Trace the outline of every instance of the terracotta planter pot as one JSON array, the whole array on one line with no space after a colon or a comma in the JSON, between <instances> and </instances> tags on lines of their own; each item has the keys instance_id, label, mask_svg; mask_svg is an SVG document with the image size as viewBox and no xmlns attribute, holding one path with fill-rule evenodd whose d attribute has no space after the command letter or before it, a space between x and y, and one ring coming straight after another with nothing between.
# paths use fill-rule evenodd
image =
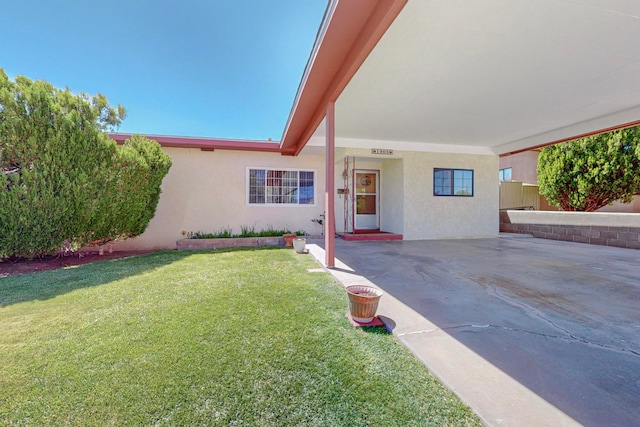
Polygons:
<instances>
[{"instance_id":1,"label":"terracotta planter pot","mask_svg":"<svg viewBox=\"0 0 640 427\"><path fill-rule=\"evenodd\" d=\"M371 322L375 316L377 310L380 297L383 295L383 292L375 288L364 286L359 286L350 286L346 288L349 300L349 307L351 316L356 322L365 323Z\"/></svg>"},{"instance_id":2,"label":"terracotta planter pot","mask_svg":"<svg viewBox=\"0 0 640 427\"><path fill-rule=\"evenodd\" d=\"M285 244L285 247L293 247L293 239L298 235L294 234L284 234L283 236Z\"/></svg>"}]
</instances>

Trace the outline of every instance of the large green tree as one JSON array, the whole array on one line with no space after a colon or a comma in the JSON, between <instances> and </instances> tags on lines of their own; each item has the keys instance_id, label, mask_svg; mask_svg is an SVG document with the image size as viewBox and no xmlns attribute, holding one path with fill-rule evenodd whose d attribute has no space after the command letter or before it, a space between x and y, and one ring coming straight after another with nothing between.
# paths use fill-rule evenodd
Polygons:
<instances>
[{"instance_id":1,"label":"large green tree","mask_svg":"<svg viewBox=\"0 0 640 427\"><path fill-rule=\"evenodd\" d=\"M61 90L44 81L34 81L18 75L13 82L0 68L0 257L31 257L58 251L64 247L78 247L91 242L103 242L134 236L142 232L155 212L160 190L160 183L170 167L171 161L160 149L157 143L139 137L118 147L104 131L118 125L127 114L122 106L112 107L103 95L72 94L69 90Z\"/></svg>"},{"instance_id":2,"label":"large green tree","mask_svg":"<svg viewBox=\"0 0 640 427\"><path fill-rule=\"evenodd\" d=\"M537 169L540 192L550 203L567 211L593 211L617 201L629 204L634 194L640 193L640 128L633 127L625 129L593 136L561 144L546 147L540 152Z\"/></svg>"}]
</instances>

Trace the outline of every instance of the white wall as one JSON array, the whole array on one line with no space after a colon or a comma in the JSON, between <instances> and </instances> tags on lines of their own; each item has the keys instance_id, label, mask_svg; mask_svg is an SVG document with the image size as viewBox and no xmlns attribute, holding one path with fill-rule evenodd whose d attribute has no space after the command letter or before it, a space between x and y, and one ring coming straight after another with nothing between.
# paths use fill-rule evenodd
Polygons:
<instances>
[{"instance_id":1,"label":"white wall","mask_svg":"<svg viewBox=\"0 0 640 427\"><path fill-rule=\"evenodd\" d=\"M350 148L336 149L336 169L335 174L336 188L342 188L344 156L355 157L355 168L380 170L381 192L381 230L403 234L404 240L496 237L499 232L499 186L497 173L498 157L491 155L482 155L416 152L394 150L392 156L373 156L370 149ZM474 169L474 197L445 197L433 195L433 168ZM343 231L343 199L336 197L336 230Z\"/></svg>"},{"instance_id":2,"label":"white wall","mask_svg":"<svg viewBox=\"0 0 640 427\"><path fill-rule=\"evenodd\" d=\"M183 238L182 232L196 231L214 232L224 227L231 227L238 234L241 226L255 226L256 230L269 228L287 228L293 231L304 230L312 234L320 234L320 226L310 221L324 212L324 191L325 169L323 156L309 155L294 157L272 153L220 150L206 152L198 149L166 148L162 150L171 156L173 164L162 185L162 193L155 215L146 231L139 237L114 245L115 250L129 250L175 248L177 240ZM246 167L309 169L316 171L315 205L277 206L259 206L246 204Z\"/></svg>"}]
</instances>

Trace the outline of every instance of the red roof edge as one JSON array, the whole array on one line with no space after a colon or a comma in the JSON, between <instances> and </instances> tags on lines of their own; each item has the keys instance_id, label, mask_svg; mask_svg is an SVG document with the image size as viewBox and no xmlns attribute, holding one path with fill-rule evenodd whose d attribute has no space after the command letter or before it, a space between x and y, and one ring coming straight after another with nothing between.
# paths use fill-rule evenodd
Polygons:
<instances>
[{"instance_id":1,"label":"red roof edge","mask_svg":"<svg viewBox=\"0 0 640 427\"><path fill-rule=\"evenodd\" d=\"M156 141L163 147L188 148L198 148L204 151L213 151L217 149L224 150L258 151L259 152L281 152L279 142L275 141L234 140L230 139L221 139L194 137L162 136L158 135L142 135L148 138ZM130 138L133 134L125 133L110 133L109 137L119 143L124 143L125 140Z\"/></svg>"},{"instance_id":2,"label":"red roof edge","mask_svg":"<svg viewBox=\"0 0 640 427\"><path fill-rule=\"evenodd\" d=\"M406 4L408 0L389 0L343 1L331 0L328 6L303 76L280 144L282 155L298 155L323 119L327 102L335 102L344 89Z\"/></svg>"},{"instance_id":3,"label":"red roof edge","mask_svg":"<svg viewBox=\"0 0 640 427\"><path fill-rule=\"evenodd\" d=\"M549 146L563 143L601 134L615 131L637 126L640 126L640 120L630 122L614 126L585 133L561 139L538 145L524 149L515 150L510 152L504 153L499 155L499 157L504 157L516 154L523 152L530 151L543 148Z\"/></svg>"}]
</instances>

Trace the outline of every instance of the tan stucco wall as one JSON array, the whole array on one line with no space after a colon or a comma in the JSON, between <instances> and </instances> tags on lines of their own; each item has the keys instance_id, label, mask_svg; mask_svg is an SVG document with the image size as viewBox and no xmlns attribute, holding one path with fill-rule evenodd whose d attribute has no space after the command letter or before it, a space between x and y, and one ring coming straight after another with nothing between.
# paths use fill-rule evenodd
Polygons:
<instances>
[{"instance_id":1,"label":"tan stucco wall","mask_svg":"<svg viewBox=\"0 0 640 427\"><path fill-rule=\"evenodd\" d=\"M539 150L531 150L499 158L499 169L512 167L512 181L518 181L526 184L537 185L538 183L536 170Z\"/></svg>"},{"instance_id":2,"label":"tan stucco wall","mask_svg":"<svg viewBox=\"0 0 640 427\"><path fill-rule=\"evenodd\" d=\"M232 227L238 234L241 226L253 226L257 229L276 228L287 228L293 231L304 230L312 234L320 234L320 227L310 221L324 212L324 183L325 169L323 156L309 155L294 157L271 153L219 150L212 152L204 152L198 149L162 148L172 158L173 164L162 184L162 193L155 215L144 234L138 237L115 245L116 250L129 250L175 248L177 240L183 238L182 231L192 231L213 232L224 227ZM246 204L246 183L247 167L257 167L307 169L316 171L315 205L283 206L259 206Z\"/></svg>"},{"instance_id":3,"label":"tan stucco wall","mask_svg":"<svg viewBox=\"0 0 640 427\"><path fill-rule=\"evenodd\" d=\"M610 206L606 206L602 208L598 209L598 212L609 212L632 213L640 213L640 196L634 196L632 202L628 204L624 204L619 202L614 202L614 204Z\"/></svg>"},{"instance_id":4,"label":"tan stucco wall","mask_svg":"<svg viewBox=\"0 0 640 427\"><path fill-rule=\"evenodd\" d=\"M269 153L218 150L213 152L204 152L198 149L162 148L173 159L173 166L163 182L162 193L155 216L146 231L137 238L115 244L115 250L174 249L183 232L195 231L212 232L228 227L239 233L242 225L263 229L270 227L304 230L313 235L320 235L321 227L311 221L324 213L324 190L325 174L324 155L306 154L295 157ZM379 170L381 183L380 218L382 230L402 234L406 240L424 239L492 237L498 234L498 203L497 156L395 151L393 156L373 157L370 149L337 148L335 170L336 198L336 231L344 230L344 196L337 195L337 189L343 187L344 157L349 156L356 157L356 168ZM247 167L307 169L316 171L315 206L259 206L246 204ZM474 169L474 197L433 197L433 167Z\"/></svg>"},{"instance_id":5,"label":"tan stucco wall","mask_svg":"<svg viewBox=\"0 0 640 427\"><path fill-rule=\"evenodd\" d=\"M448 154L414 153L405 159L405 240L424 239L497 237L499 231L499 219L498 215L499 193L497 173L498 157L492 156ZM433 168L474 169L474 197L443 197L433 196Z\"/></svg>"},{"instance_id":6,"label":"tan stucco wall","mask_svg":"<svg viewBox=\"0 0 640 427\"><path fill-rule=\"evenodd\" d=\"M404 193L403 182L403 157L396 156L392 158L375 158L358 155L369 153L371 151L343 148L336 148L335 185L337 189L345 186L343 174L345 170L344 161L346 155L350 157L349 181L353 179L353 168L360 170L372 170L379 171L380 183L380 228L384 231L402 234L404 230L404 208L403 197ZM345 231L344 221L345 207L345 201L349 204L353 203L351 193L345 196L338 194L336 189L335 210L336 220L336 229L339 233ZM351 230L351 219L352 211L349 210L347 229Z\"/></svg>"},{"instance_id":7,"label":"tan stucco wall","mask_svg":"<svg viewBox=\"0 0 640 427\"><path fill-rule=\"evenodd\" d=\"M336 167L335 176L337 189L342 187L344 156L355 157L355 169L380 169L381 191L381 230L391 232L402 233L405 240L495 237L499 232L498 204L499 190L497 171L499 157L491 155L474 155L401 151L395 150L392 156L372 156L370 149L345 148L336 150ZM474 197L438 197L433 195L433 168L474 169ZM343 199L336 199L336 230L343 231Z\"/></svg>"},{"instance_id":8,"label":"tan stucco wall","mask_svg":"<svg viewBox=\"0 0 640 427\"><path fill-rule=\"evenodd\" d=\"M404 195L404 160L402 159L384 161L382 170L383 178L381 181L382 203L381 209L382 223L384 226L384 231L401 234L404 234L404 216L405 212Z\"/></svg>"}]
</instances>

